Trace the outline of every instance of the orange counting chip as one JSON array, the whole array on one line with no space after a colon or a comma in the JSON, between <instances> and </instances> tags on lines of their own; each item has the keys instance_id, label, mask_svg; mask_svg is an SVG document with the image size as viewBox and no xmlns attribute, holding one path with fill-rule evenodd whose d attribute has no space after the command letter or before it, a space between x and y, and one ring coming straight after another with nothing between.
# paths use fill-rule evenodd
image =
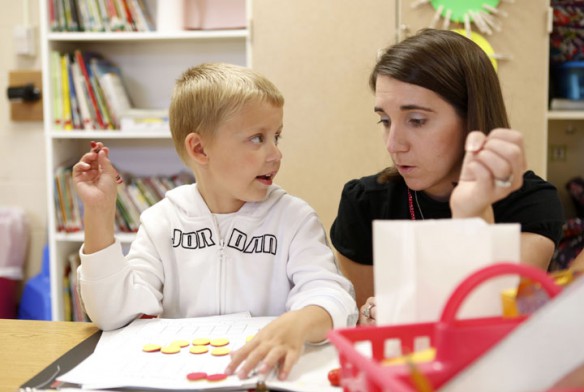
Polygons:
<instances>
[{"instance_id":1,"label":"orange counting chip","mask_svg":"<svg viewBox=\"0 0 584 392\"><path fill-rule=\"evenodd\" d=\"M211 352L212 355L217 356L223 356L229 354L231 350L229 348L225 347L220 347L213 349Z\"/></svg>"},{"instance_id":2,"label":"orange counting chip","mask_svg":"<svg viewBox=\"0 0 584 392\"><path fill-rule=\"evenodd\" d=\"M217 338L212 340L211 339L210 343L212 346L217 347L225 346L229 344L229 340L225 338Z\"/></svg>"},{"instance_id":3,"label":"orange counting chip","mask_svg":"<svg viewBox=\"0 0 584 392\"><path fill-rule=\"evenodd\" d=\"M181 347L185 347L189 346L189 342L186 340L176 340L172 342L171 345L177 345Z\"/></svg>"},{"instance_id":4,"label":"orange counting chip","mask_svg":"<svg viewBox=\"0 0 584 392\"><path fill-rule=\"evenodd\" d=\"M193 372L188 374L187 375L187 379L190 381L196 381L203 380L207 378L207 373L203 372Z\"/></svg>"},{"instance_id":5,"label":"orange counting chip","mask_svg":"<svg viewBox=\"0 0 584 392\"><path fill-rule=\"evenodd\" d=\"M219 381L226 379L228 376L227 374L221 373L219 373L217 374L208 375L206 380L212 382Z\"/></svg>"},{"instance_id":6,"label":"orange counting chip","mask_svg":"<svg viewBox=\"0 0 584 392\"><path fill-rule=\"evenodd\" d=\"M198 345L202 346L211 344L210 343L210 340L207 338L197 338L192 341L193 346L194 345Z\"/></svg>"},{"instance_id":7,"label":"orange counting chip","mask_svg":"<svg viewBox=\"0 0 584 392\"><path fill-rule=\"evenodd\" d=\"M203 354L208 352L209 351L207 347L205 346L198 346L194 345L190 347L189 352L193 354Z\"/></svg>"},{"instance_id":8,"label":"orange counting chip","mask_svg":"<svg viewBox=\"0 0 584 392\"><path fill-rule=\"evenodd\" d=\"M170 345L163 347L162 346L161 352L165 354L174 354L180 352L181 348L179 345L174 344L170 344Z\"/></svg>"},{"instance_id":9,"label":"orange counting chip","mask_svg":"<svg viewBox=\"0 0 584 392\"><path fill-rule=\"evenodd\" d=\"M143 351L146 352L155 352L160 351L161 347L160 345L156 344L145 344L143 347Z\"/></svg>"}]
</instances>

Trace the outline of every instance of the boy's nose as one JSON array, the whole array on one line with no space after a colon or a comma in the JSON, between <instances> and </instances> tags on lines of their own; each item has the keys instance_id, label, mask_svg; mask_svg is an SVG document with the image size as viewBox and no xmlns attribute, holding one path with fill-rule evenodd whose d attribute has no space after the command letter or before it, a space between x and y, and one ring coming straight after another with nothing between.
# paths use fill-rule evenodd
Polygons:
<instances>
[{"instance_id":1,"label":"boy's nose","mask_svg":"<svg viewBox=\"0 0 584 392\"><path fill-rule=\"evenodd\" d=\"M279 161L281 160L283 155L280 149L276 144L272 144L272 145L268 154L268 156L267 160L271 162L274 161Z\"/></svg>"}]
</instances>

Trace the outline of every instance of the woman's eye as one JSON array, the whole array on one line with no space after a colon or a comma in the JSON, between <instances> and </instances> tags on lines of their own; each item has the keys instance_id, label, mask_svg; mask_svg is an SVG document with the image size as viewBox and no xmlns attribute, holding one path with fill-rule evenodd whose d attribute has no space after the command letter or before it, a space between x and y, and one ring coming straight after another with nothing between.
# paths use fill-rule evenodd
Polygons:
<instances>
[{"instance_id":1,"label":"woman's eye","mask_svg":"<svg viewBox=\"0 0 584 392\"><path fill-rule=\"evenodd\" d=\"M390 120L386 118L380 118L380 121L379 119L378 124L382 124L384 127L388 127L390 123Z\"/></svg>"},{"instance_id":2,"label":"woman's eye","mask_svg":"<svg viewBox=\"0 0 584 392\"><path fill-rule=\"evenodd\" d=\"M426 122L426 120L425 119L417 118L412 118L409 120L411 124L415 127L419 127L423 126Z\"/></svg>"},{"instance_id":3,"label":"woman's eye","mask_svg":"<svg viewBox=\"0 0 584 392\"><path fill-rule=\"evenodd\" d=\"M280 140L281 140L282 136L281 134L276 134L275 139L275 143L277 146Z\"/></svg>"}]
</instances>

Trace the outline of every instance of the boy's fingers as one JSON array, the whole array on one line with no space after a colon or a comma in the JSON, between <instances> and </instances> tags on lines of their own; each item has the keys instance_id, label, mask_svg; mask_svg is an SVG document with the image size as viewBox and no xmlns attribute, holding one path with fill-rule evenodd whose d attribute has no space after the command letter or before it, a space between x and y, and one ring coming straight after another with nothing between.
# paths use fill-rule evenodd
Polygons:
<instances>
[{"instance_id":1,"label":"boy's fingers","mask_svg":"<svg viewBox=\"0 0 584 392\"><path fill-rule=\"evenodd\" d=\"M282 381L286 379L295 363L297 362L300 356L300 351L289 351L285 357L278 374L278 379Z\"/></svg>"},{"instance_id":2,"label":"boy's fingers","mask_svg":"<svg viewBox=\"0 0 584 392\"><path fill-rule=\"evenodd\" d=\"M251 349L251 347L248 343L238 350L232 353L231 357L231 361L228 365L225 370L226 374L233 374L246 357Z\"/></svg>"},{"instance_id":3,"label":"boy's fingers","mask_svg":"<svg viewBox=\"0 0 584 392\"><path fill-rule=\"evenodd\" d=\"M250 373L257 368L257 367L264 358L268 350L258 345L252 350L248 350L240 353L243 358L240 358L238 365L241 364L240 368L237 371L237 375L240 379L244 379L248 378ZM236 365L233 369L234 371L237 367Z\"/></svg>"}]
</instances>

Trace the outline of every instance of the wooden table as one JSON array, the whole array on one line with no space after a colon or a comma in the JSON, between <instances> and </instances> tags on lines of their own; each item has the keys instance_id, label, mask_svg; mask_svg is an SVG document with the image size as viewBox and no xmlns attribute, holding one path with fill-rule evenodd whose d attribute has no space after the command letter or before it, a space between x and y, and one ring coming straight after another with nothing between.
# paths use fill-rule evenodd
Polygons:
<instances>
[{"instance_id":1,"label":"wooden table","mask_svg":"<svg viewBox=\"0 0 584 392\"><path fill-rule=\"evenodd\" d=\"M0 391L17 391L19 387L30 379L63 354L99 330L92 323L77 322L61 322L22 320L0 319Z\"/></svg>"}]
</instances>

